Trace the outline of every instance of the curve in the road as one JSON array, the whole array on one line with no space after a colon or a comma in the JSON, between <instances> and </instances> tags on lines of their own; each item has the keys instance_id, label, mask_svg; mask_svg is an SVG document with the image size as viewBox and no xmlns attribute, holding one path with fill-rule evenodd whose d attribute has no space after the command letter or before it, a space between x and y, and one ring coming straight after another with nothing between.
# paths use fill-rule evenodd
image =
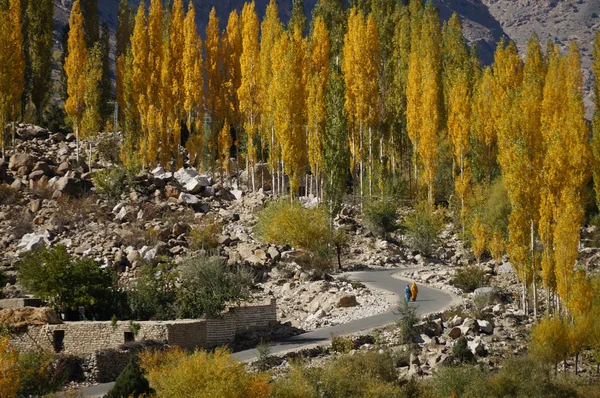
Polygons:
<instances>
[{"instance_id":1,"label":"curve in the road","mask_svg":"<svg viewBox=\"0 0 600 398\"><path fill-rule=\"evenodd\" d=\"M322 328L296 336L269 343L270 354L278 354L322 344L330 340L332 335L339 335L356 333L391 324L395 322L398 316L395 312L396 308L394 306L386 312L334 326ZM352 280L363 282L367 286L388 291L394 293L399 299L403 296L406 285L412 282L393 274L409 271L411 269L382 269L356 272L348 274ZM411 301L408 305L416 307L418 315L423 315L444 310L454 302L455 298L449 293L423 285L419 285L419 292L416 303ZM258 357L258 352L255 348L234 353L233 356L243 361L248 361Z\"/></svg>"},{"instance_id":2,"label":"curve in the road","mask_svg":"<svg viewBox=\"0 0 600 398\"><path fill-rule=\"evenodd\" d=\"M395 305L386 312L331 327L322 328L296 336L269 343L270 354L282 354L286 352L323 344L329 341L332 335L341 335L362 332L394 323L398 317L395 313ZM392 269L372 270L348 273L350 279L362 282L369 287L388 291L398 296L398 302L403 295L406 285L413 282L396 274L413 270L405 268ZM418 297L416 302L410 302L410 306L417 307L417 315L424 315L429 313L442 311L454 303L456 298L449 293L420 284ZM108 383L86 388L82 390L84 397L101 397L108 392L114 383ZM231 354L242 361L251 361L259 356L257 349L249 349Z\"/></svg>"}]
</instances>

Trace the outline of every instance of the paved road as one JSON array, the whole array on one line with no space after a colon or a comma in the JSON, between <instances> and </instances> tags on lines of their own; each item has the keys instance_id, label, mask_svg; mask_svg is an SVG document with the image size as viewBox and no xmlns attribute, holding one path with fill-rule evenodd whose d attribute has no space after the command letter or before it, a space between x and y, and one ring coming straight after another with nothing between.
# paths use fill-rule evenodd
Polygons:
<instances>
[{"instance_id":1,"label":"paved road","mask_svg":"<svg viewBox=\"0 0 600 398\"><path fill-rule=\"evenodd\" d=\"M332 335L340 335L360 332L394 323L397 318L394 306L387 312L353 321L343 324L319 329L289 338L270 343L269 347L272 354L280 354L285 352L322 344L330 340ZM349 273L348 276L353 280L361 281L367 286L386 290L398 295L398 303L404 293L404 289L410 282L395 275L399 272L411 270L405 268L395 269L373 270ZM419 284L419 294L416 302L411 302L409 306L416 306L418 315L441 311L453 304L454 297L448 293ZM83 389L84 397L100 397L107 393L114 383L107 383ZM234 353L233 356L243 361L249 361L258 357L256 348Z\"/></svg>"},{"instance_id":2,"label":"paved road","mask_svg":"<svg viewBox=\"0 0 600 398\"><path fill-rule=\"evenodd\" d=\"M282 340L270 343L269 346L272 354L282 353L288 351L322 344L330 340L332 335L340 335L360 332L394 323L397 318L394 306L389 311L343 324L319 329L306 333ZM368 286L386 290L398 295L398 299L404 295L404 290L409 281L392 276L400 271L406 271L407 269L387 269L383 270L372 270L347 274L351 279L363 282ZM440 311L452 304L453 298L450 294L434 289L419 285L419 292L416 303L410 302L409 306L415 306L419 315ZM234 353L233 356L243 361L248 361L258 357L256 348Z\"/></svg>"}]
</instances>

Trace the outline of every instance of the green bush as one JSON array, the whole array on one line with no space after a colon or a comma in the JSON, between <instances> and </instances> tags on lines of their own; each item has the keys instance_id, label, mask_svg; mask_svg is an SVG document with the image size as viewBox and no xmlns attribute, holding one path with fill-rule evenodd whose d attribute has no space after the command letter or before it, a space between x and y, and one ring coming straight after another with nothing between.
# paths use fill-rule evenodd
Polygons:
<instances>
[{"instance_id":1,"label":"green bush","mask_svg":"<svg viewBox=\"0 0 600 398\"><path fill-rule=\"evenodd\" d=\"M115 165L120 163L120 142L119 137L113 134L103 134L99 140L96 148L99 155L102 160L109 162Z\"/></svg>"},{"instance_id":2,"label":"green bush","mask_svg":"<svg viewBox=\"0 0 600 398\"><path fill-rule=\"evenodd\" d=\"M550 368L528 357L507 359L502 368L498 373L490 378L490 388L494 397L505 397L509 396L537 398L548 398L577 397L578 395L574 389L562 380L552 377Z\"/></svg>"},{"instance_id":3,"label":"green bush","mask_svg":"<svg viewBox=\"0 0 600 398\"><path fill-rule=\"evenodd\" d=\"M417 205L414 211L408 214L403 223L410 247L414 250L419 251L426 255L430 255L438 241L438 237L443 227L443 216L434 212L426 202L422 202Z\"/></svg>"},{"instance_id":4,"label":"green bush","mask_svg":"<svg viewBox=\"0 0 600 398\"><path fill-rule=\"evenodd\" d=\"M222 257L203 255L184 260L179 266L181 285L177 292L179 309L179 315L183 318L198 318L204 315L211 316L216 316L223 310L228 302L240 301L249 298L254 279L251 271L239 265L228 265Z\"/></svg>"},{"instance_id":5,"label":"green bush","mask_svg":"<svg viewBox=\"0 0 600 398\"><path fill-rule=\"evenodd\" d=\"M465 266L457 269L453 278L451 279L450 284L462 290L467 293L471 293L476 289L485 285L487 278L485 272L482 268L475 266Z\"/></svg>"},{"instance_id":6,"label":"green bush","mask_svg":"<svg viewBox=\"0 0 600 398\"><path fill-rule=\"evenodd\" d=\"M127 173L125 169L121 167L111 167L111 168L96 172L93 176L93 181L96 188L96 192L108 200L113 201L118 201L127 187Z\"/></svg>"},{"instance_id":7,"label":"green bush","mask_svg":"<svg viewBox=\"0 0 600 398\"><path fill-rule=\"evenodd\" d=\"M490 392L489 386L488 377L479 367L469 365L457 367L443 366L427 383L435 397L452 397L454 393L459 397L478 398L478 397L487 398L493 397Z\"/></svg>"},{"instance_id":8,"label":"green bush","mask_svg":"<svg viewBox=\"0 0 600 398\"><path fill-rule=\"evenodd\" d=\"M161 264L157 267L147 266L141 267L141 275L135 282L134 288L127 293L127 300L131 318L137 320L163 320L174 319L176 316L176 310L175 306L176 298L176 291L175 284L177 276L177 272L172 272L169 265Z\"/></svg>"},{"instance_id":9,"label":"green bush","mask_svg":"<svg viewBox=\"0 0 600 398\"><path fill-rule=\"evenodd\" d=\"M462 335L456 342L452 349L452 353L456 361L462 363L466 363L475 362L475 358L474 355L468 347L467 339Z\"/></svg>"},{"instance_id":10,"label":"green bush","mask_svg":"<svg viewBox=\"0 0 600 398\"><path fill-rule=\"evenodd\" d=\"M19 355L20 385L18 395L26 397L33 396L42 396L57 391L67 381L68 375L68 371L62 365L61 361L56 361L54 355L49 352L25 352Z\"/></svg>"},{"instance_id":11,"label":"green bush","mask_svg":"<svg viewBox=\"0 0 600 398\"><path fill-rule=\"evenodd\" d=\"M385 237L387 233L392 232L397 229L397 205L394 201L381 199L366 202L363 204L362 219L363 224L375 235L382 237Z\"/></svg>"},{"instance_id":12,"label":"green bush","mask_svg":"<svg viewBox=\"0 0 600 398\"><path fill-rule=\"evenodd\" d=\"M395 360L388 351L382 352L365 352L342 356L331 361L321 368L307 368L299 364L295 364L290 372L285 376L273 382L273 396L281 398L316 398L320 397L337 398L355 397L360 398L389 398L406 396L398 380L395 367Z\"/></svg>"},{"instance_id":13,"label":"green bush","mask_svg":"<svg viewBox=\"0 0 600 398\"><path fill-rule=\"evenodd\" d=\"M112 389L107 393L106 398L127 398L132 397L137 398L141 396L153 395L154 391L150 386L148 381L145 377L139 365L135 359L131 359L118 377Z\"/></svg>"},{"instance_id":14,"label":"green bush","mask_svg":"<svg viewBox=\"0 0 600 398\"><path fill-rule=\"evenodd\" d=\"M419 318L416 313L418 307L413 307L409 305L406 301L402 300L401 304L398 306L395 314L398 315L397 322L398 328L399 326L402 342L404 344L408 344L412 343L418 332L414 326L419 322Z\"/></svg>"},{"instance_id":15,"label":"green bush","mask_svg":"<svg viewBox=\"0 0 600 398\"><path fill-rule=\"evenodd\" d=\"M79 306L85 306L88 319L95 318L108 319L114 313L121 310L120 291L118 290L114 273L110 268L103 269L93 260L86 258L79 259L70 255L65 246L59 245L51 249L43 248L34 251L17 264L19 281L26 289L37 297L45 301L58 312L71 315L76 314Z\"/></svg>"}]
</instances>

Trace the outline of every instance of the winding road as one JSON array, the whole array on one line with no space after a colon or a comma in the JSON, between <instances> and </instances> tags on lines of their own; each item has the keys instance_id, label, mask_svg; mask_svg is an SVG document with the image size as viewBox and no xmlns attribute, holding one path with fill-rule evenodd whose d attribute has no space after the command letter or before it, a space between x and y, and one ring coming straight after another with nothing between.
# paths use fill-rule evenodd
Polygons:
<instances>
[{"instance_id":1,"label":"winding road","mask_svg":"<svg viewBox=\"0 0 600 398\"><path fill-rule=\"evenodd\" d=\"M386 312L334 326L319 329L281 340L271 342L269 346L271 354L278 354L323 344L329 341L332 335L341 335L362 332L394 323L398 316L395 313L395 305ZM413 270L409 268L372 270L349 273L345 274L352 280L360 281L368 287L385 290L397 295L398 302L403 295L405 287L412 281L402 278L396 274ZM429 313L442 311L455 303L456 297L446 292L419 284L419 294L416 302L410 302L410 306L417 307L417 315L424 315ZM107 393L114 383L107 383L87 388L82 390L83 396L88 397L101 397ZM242 361L246 362L258 358L258 351L254 349L249 349L231 354Z\"/></svg>"}]
</instances>

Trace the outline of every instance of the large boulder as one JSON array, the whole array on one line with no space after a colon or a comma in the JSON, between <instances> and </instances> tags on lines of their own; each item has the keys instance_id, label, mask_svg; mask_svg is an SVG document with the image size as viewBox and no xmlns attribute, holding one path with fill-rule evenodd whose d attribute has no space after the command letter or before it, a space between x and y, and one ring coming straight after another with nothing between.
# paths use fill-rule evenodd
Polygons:
<instances>
[{"instance_id":1,"label":"large boulder","mask_svg":"<svg viewBox=\"0 0 600 398\"><path fill-rule=\"evenodd\" d=\"M337 307L340 308L354 307L358 305L358 303L355 295L346 295L342 297L338 300Z\"/></svg>"},{"instance_id":2,"label":"large boulder","mask_svg":"<svg viewBox=\"0 0 600 398\"><path fill-rule=\"evenodd\" d=\"M31 251L43 247L47 244L47 234L40 234L30 233L24 235L21 240L17 246L17 249L22 253L26 253Z\"/></svg>"},{"instance_id":3,"label":"large boulder","mask_svg":"<svg viewBox=\"0 0 600 398\"><path fill-rule=\"evenodd\" d=\"M33 168L35 164L35 158L29 154L25 153L16 153L10 158L9 165L9 169L15 171L20 170L24 168L27 170L26 174L28 174Z\"/></svg>"},{"instance_id":4,"label":"large boulder","mask_svg":"<svg viewBox=\"0 0 600 398\"><path fill-rule=\"evenodd\" d=\"M198 193L205 187L211 186L212 181L211 181L210 177L199 175L196 170L191 168L187 169L182 168L175 172L174 176L177 181L187 192L195 194Z\"/></svg>"},{"instance_id":5,"label":"large boulder","mask_svg":"<svg viewBox=\"0 0 600 398\"><path fill-rule=\"evenodd\" d=\"M25 124L27 125L22 125L16 128L16 132L18 136L24 140L28 140L36 138L47 138L49 135L49 131L46 129L39 126L31 125Z\"/></svg>"},{"instance_id":6,"label":"large boulder","mask_svg":"<svg viewBox=\"0 0 600 398\"><path fill-rule=\"evenodd\" d=\"M91 181L72 178L66 175L56 180L52 187L55 192L60 192L61 195L66 195L72 197L81 197L85 193L89 191L92 187Z\"/></svg>"}]
</instances>

